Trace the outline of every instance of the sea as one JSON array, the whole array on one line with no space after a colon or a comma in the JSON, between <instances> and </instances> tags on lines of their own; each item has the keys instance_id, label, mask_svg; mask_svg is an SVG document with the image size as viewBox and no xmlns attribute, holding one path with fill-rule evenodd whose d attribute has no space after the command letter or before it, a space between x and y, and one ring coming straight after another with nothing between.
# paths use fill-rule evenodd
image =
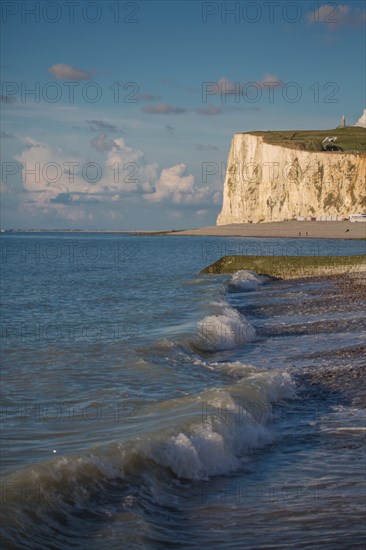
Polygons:
<instances>
[{"instance_id":1,"label":"sea","mask_svg":"<svg viewBox=\"0 0 366 550\"><path fill-rule=\"evenodd\" d=\"M332 281L324 279L277 280L244 270L232 275L202 275L199 271L224 255L352 255L365 253L365 240L231 238L135 235L108 233L2 233L1 325L2 363L1 392L1 467L2 548L35 550L98 549L304 549L360 549L365 547L365 410L362 401L363 387L356 382L350 394L328 385L325 372L359 368L364 360L356 354L345 357L341 350L360 348L365 342L364 302L358 300L340 308Z\"/></svg>"}]
</instances>

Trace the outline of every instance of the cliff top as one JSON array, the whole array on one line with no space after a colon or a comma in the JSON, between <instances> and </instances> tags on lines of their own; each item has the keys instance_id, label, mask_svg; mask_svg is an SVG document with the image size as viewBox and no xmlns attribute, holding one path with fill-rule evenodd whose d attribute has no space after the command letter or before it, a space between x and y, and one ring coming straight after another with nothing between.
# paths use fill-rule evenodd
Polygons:
<instances>
[{"instance_id":1,"label":"cliff top","mask_svg":"<svg viewBox=\"0 0 366 550\"><path fill-rule=\"evenodd\" d=\"M315 151L337 150L341 152L366 153L366 129L361 127L347 127L325 130L296 130L260 131L246 132L243 134L248 134L262 136L265 143L299 150L303 150L317 152ZM335 136L338 139L334 142L323 143L323 140L327 137Z\"/></svg>"}]
</instances>

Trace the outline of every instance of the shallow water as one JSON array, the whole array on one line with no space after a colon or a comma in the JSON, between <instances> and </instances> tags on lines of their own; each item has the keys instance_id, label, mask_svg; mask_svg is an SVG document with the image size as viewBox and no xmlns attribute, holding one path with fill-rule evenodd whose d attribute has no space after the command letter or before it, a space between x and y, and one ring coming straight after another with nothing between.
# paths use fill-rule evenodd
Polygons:
<instances>
[{"instance_id":1,"label":"shallow water","mask_svg":"<svg viewBox=\"0 0 366 550\"><path fill-rule=\"evenodd\" d=\"M364 544L364 412L355 392L351 398L322 384L309 384L305 375L310 368L327 369L335 364L330 352L365 344L364 303L355 303L345 312L330 299L318 300L332 294L331 284L324 281L274 281L246 271L233 276L202 276L198 271L224 254L242 253L323 254L364 254L365 241L137 237L100 234L16 234L2 237L3 276L2 281L2 472L3 535L5 548L205 548L361 548ZM349 365L360 365L357 356Z\"/></svg>"}]
</instances>

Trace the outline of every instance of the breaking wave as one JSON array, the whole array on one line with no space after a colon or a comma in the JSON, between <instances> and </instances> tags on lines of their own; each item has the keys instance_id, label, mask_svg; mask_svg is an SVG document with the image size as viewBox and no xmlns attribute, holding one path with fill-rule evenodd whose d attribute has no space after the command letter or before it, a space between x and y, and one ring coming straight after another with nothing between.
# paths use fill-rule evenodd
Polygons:
<instances>
[{"instance_id":1,"label":"breaking wave","mask_svg":"<svg viewBox=\"0 0 366 550\"><path fill-rule=\"evenodd\" d=\"M190 395L163 403L157 403L147 414L155 419L145 436L94 448L82 455L62 457L25 468L9 476L3 486L6 492L2 500L12 508L12 504L29 512L34 505L67 507L77 504L81 505L92 496L93 492L99 492L109 484L118 482L121 488L143 478L144 482L155 475L155 467L162 467L178 478L193 480L204 480L214 476L235 471L247 462L253 450L267 445L272 439L270 424L272 417L272 404L280 400L294 397L294 384L288 372L250 372L246 378L233 385L206 390L195 396Z\"/></svg>"},{"instance_id":2,"label":"breaking wave","mask_svg":"<svg viewBox=\"0 0 366 550\"><path fill-rule=\"evenodd\" d=\"M197 332L193 343L195 347L202 351L209 351L211 352L225 350L229 350L241 345L254 339L256 335L255 329L247 319L237 311L227 304L226 304L220 313L214 315L210 315L198 322Z\"/></svg>"},{"instance_id":3,"label":"breaking wave","mask_svg":"<svg viewBox=\"0 0 366 550\"><path fill-rule=\"evenodd\" d=\"M242 291L254 290L260 285L270 280L270 278L262 275L258 275L256 272L248 270L242 270L233 274L228 284L229 288Z\"/></svg>"}]
</instances>

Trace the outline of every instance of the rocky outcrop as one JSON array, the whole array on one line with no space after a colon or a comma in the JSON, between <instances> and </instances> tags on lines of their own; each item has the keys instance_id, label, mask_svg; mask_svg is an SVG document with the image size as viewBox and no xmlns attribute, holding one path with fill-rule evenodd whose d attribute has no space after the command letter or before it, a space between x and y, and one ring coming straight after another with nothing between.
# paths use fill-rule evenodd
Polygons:
<instances>
[{"instance_id":1,"label":"rocky outcrop","mask_svg":"<svg viewBox=\"0 0 366 550\"><path fill-rule=\"evenodd\" d=\"M231 143L224 187L223 206L217 220L217 226L235 223L280 221L303 217L322 217L345 218L354 213L362 213L366 211L366 187L365 183L366 165L366 154L335 152L309 152L265 143L262 136L253 134L235 134Z\"/></svg>"}]
</instances>

